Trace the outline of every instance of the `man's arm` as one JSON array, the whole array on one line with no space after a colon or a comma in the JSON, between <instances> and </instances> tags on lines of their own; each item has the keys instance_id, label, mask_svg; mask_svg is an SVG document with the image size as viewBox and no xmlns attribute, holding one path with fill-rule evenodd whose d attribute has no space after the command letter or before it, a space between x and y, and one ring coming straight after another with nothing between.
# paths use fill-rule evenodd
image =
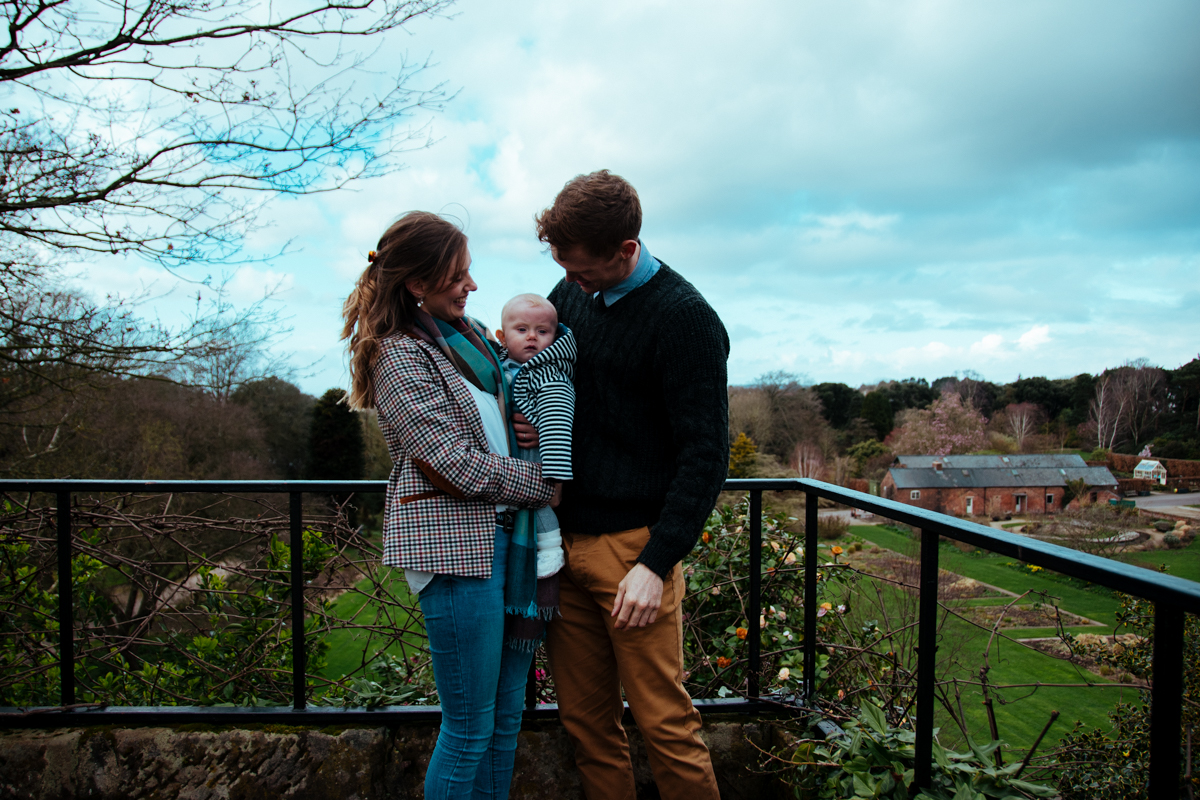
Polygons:
<instances>
[{"instance_id":1,"label":"man's arm","mask_svg":"<svg viewBox=\"0 0 1200 800\"><path fill-rule=\"evenodd\" d=\"M661 602L663 578L693 548L728 473L728 397L726 363L729 348L727 335L716 313L698 296L669 311L670 319L664 321L655 363L662 380L676 454L676 471L669 487L664 508L636 565L620 583L613 613L617 628L644 626L654 622Z\"/></svg>"},{"instance_id":2,"label":"man's arm","mask_svg":"<svg viewBox=\"0 0 1200 800\"><path fill-rule=\"evenodd\" d=\"M727 335L714 310L698 295L670 310L663 325L656 357L676 455L674 476L669 486L659 521L652 527L650 540L637 560L662 577L694 547L727 476L729 447L728 428L728 394L726 364L729 348Z\"/></svg>"}]
</instances>

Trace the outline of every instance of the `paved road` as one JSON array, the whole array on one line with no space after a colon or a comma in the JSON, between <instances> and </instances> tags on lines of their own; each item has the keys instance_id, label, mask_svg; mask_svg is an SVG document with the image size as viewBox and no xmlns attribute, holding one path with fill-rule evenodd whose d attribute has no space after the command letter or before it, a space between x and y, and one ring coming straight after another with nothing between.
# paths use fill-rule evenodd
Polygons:
<instances>
[{"instance_id":1,"label":"paved road","mask_svg":"<svg viewBox=\"0 0 1200 800\"><path fill-rule=\"evenodd\" d=\"M1200 508L1188 507L1189 506L1200 505L1200 493L1192 492L1193 493L1181 494L1156 493L1145 497L1132 498L1138 507L1170 513L1200 519Z\"/></svg>"}]
</instances>

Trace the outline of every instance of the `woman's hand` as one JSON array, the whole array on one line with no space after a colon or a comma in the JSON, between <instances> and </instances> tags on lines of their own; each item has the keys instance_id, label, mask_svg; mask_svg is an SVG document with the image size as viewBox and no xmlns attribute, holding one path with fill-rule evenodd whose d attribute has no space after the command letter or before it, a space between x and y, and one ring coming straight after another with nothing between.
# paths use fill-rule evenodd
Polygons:
<instances>
[{"instance_id":1,"label":"woman's hand","mask_svg":"<svg viewBox=\"0 0 1200 800\"><path fill-rule=\"evenodd\" d=\"M562 495L562 482L558 481L553 481L551 482L554 487L554 493L548 504L552 508L556 508L561 503Z\"/></svg>"},{"instance_id":2,"label":"woman's hand","mask_svg":"<svg viewBox=\"0 0 1200 800\"><path fill-rule=\"evenodd\" d=\"M523 414L516 412L512 415L513 428L516 436L518 445L523 448L530 449L538 447L539 443L538 433L536 429L527 419Z\"/></svg>"}]
</instances>

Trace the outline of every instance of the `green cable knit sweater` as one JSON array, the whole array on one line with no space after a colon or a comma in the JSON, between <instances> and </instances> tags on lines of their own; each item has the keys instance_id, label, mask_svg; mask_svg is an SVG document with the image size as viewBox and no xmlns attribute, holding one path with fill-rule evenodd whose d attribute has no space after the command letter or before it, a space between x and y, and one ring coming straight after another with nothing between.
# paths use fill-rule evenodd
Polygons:
<instances>
[{"instance_id":1,"label":"green cable knit sweater","mask_svg":"<svg viewBox=\"0 0 1200 800\"><path fill-rule=\"evenodd\" d=\"M600 535L649 525L651 538L637 560L662 577L693 548L725 479L729 455L727 381L728 336L716 313L690 283L664 264L650 280L605 309L575 284L561 281L549 295L562 323L573 331L578 347L575 382L576 402L572 441L574 480L566 483L558 513L562 529L568 533Z\"/></svg>"}]
</instances>

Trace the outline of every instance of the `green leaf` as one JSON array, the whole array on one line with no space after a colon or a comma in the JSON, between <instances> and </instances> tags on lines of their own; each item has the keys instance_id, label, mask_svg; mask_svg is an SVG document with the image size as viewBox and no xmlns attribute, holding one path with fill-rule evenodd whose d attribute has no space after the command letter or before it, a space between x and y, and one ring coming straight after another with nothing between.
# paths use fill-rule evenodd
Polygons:
<instances>
[{"instance_id":1,"label":"green leaf","mask_svg":"<svg viewBox=\"0 0 1200 800\"><path fill-rule=\"evenodd\" d=\"M1009 782L1013 787L1028 794L1040 797L1052 797L1056 795L1056 790L1051 787L1043 786L1016 779L1014 779Z\"/></svg>"},{"instance_id":2,"label":"green leaf","mask_svg":"<svg viewBox=\"0 0 1200 800\"><path fill-rule=\"evenodd\" d=\"M861 718L872 730L881 735L886 735L887 731L887 725L886 718L882 710L873 704L865 701L860 707Z\"/></svg>"}]
</instances>

